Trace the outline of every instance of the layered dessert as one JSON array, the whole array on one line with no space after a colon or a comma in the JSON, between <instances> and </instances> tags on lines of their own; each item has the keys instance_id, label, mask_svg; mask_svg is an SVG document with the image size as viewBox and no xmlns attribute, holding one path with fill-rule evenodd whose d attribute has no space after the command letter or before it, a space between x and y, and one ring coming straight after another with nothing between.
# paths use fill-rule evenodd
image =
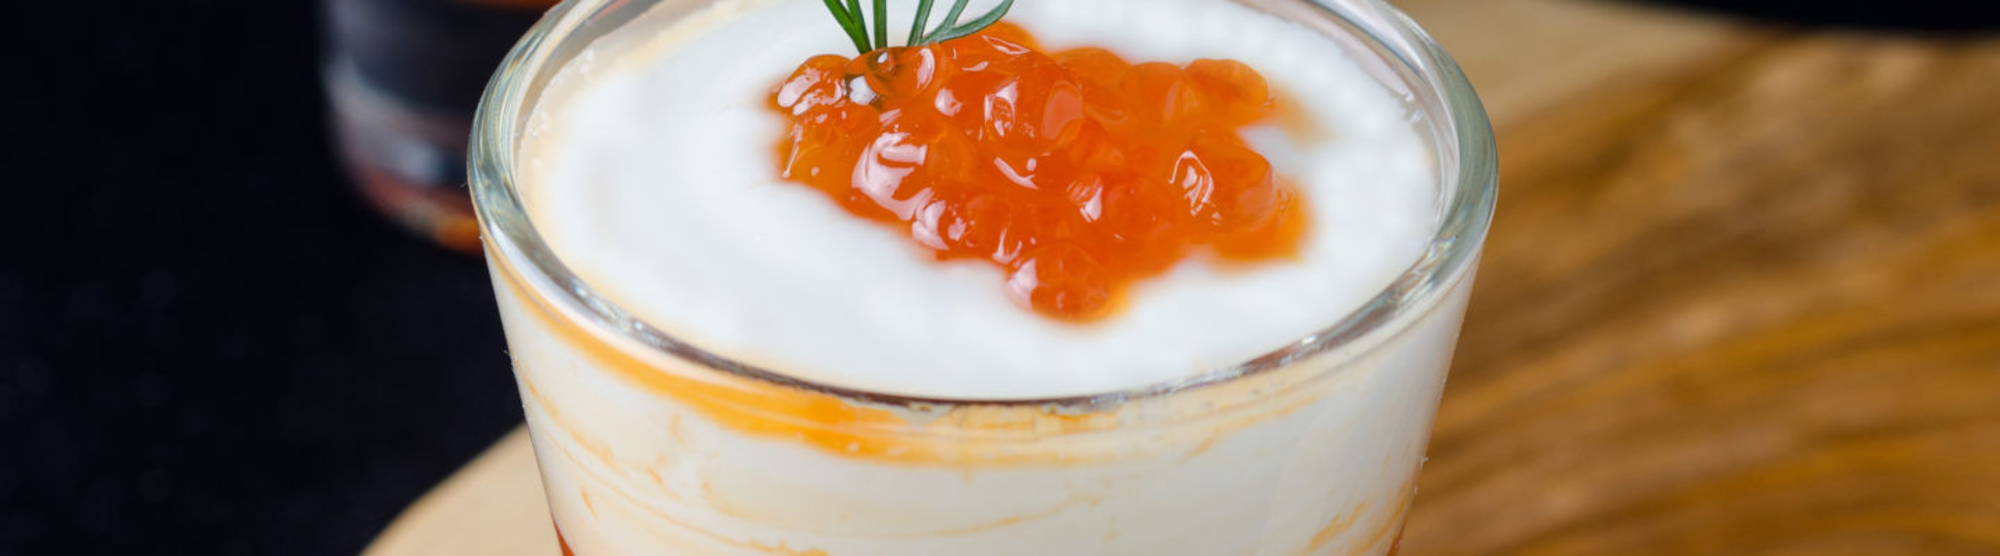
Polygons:
<instances>
[{"instance_id":1,"label":"layered dessert","mask_svg":"<svg viewBox=\"0 0 2000 556\"><path fill-rule=\"evenodd\" d=\"M1365 308L1426 255L1442 219L1439 162L1416 124L1423 116L1324 31L1239 3L1215 0L887 2L888 18L833 1L660 2L577 49L520 113L510 172L528 221L582 288L540 274L515 247L488 242L498 296L553 514L568 553L591 555L1385 554L1392 551L1409 501L1470 279L1454 276L1432 305L1367 324L1389 332L1344 338L1332 325Z\"/></svg>"}]
</instances>

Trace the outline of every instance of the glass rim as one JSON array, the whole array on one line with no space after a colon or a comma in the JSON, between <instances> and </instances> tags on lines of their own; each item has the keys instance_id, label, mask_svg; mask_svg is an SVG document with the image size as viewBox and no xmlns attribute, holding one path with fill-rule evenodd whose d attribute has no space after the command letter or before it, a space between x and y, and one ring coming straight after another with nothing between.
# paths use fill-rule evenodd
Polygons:
<instances>
[{"instance_id":1,"label":"glass rim","mask_svg":"<svg viewBox=\"0 0 2000 556\"><path fill-rule=\"evenodd\" d=\"M1340 316L1332 324L1246 362L1142 386L1087 394L1040 398L988 398L909 395L853 388L815 381L734 360L680 340L637 318L600 294L563 264L532 224L516 189L513 159L524 102L549 56L564 43L579 21L594 16L600 9L632 6L626 0L566 0L552 9L515 45L489 83L475 115L468 153L470 186L488 257L501 257L527 280L518 287L549 290L542 295L583 317L590 334L609 334L634 341L670 358L757 383L800 389L871 404L912 408L951 406L1035 407L1093 407L1171 395L1241 380L1325 354L1355 361L1367 352L1329 353L1398 333L1412 325L1392 326L1408 315L1427 313L1446 298L1460 278L1470 274L1487 235L1497 200L1497 154L1491 123L1470 82L1453 59L1409 17L1382 0L1349 0L1383 16L1373 25L1333 6L1331 0L1288 0L1312 6L1319 15L1337 20L1377 51L1394 55L1383 61L1418 78L1407 93L1426 118L1445 118L1442 128L1429 135L1439 167L1440 193L1450 194L1441 219L1422 256L1360 306ZM1431 113L1420 102L1434 100L1443 113ZM1386 41L1382 31L1393 33L1404 47ZM1444 165L1447 147L1457 164Z\"/></svg>"}]
</instances>

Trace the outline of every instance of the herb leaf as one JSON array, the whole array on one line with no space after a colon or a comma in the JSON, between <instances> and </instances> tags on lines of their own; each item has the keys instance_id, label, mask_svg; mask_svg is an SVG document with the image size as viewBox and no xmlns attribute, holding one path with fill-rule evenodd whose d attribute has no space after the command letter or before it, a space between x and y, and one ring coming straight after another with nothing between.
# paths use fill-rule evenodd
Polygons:
<instances>
[{"instance_id":1,"label":"herb leaf","mask_svg":"<svg viewBox=\"0 0 2000 556\"><path fill-rule=\"evenodd\" d=\"M1001 4L979 18L965 24L943 30L926 39L927 42L941 42L971 35L999 21L1010 10L1014 0L1004 0Z\"/></svg>"},{"instance_id":2,"label":"herb leaf","mask_svg":"<svg viewBox=\"0 0 2000 556\"><path fill-rule=\"evenodd\" d=\"M911 27L910 33L906 41L907 45L917 45L921 44L934 4L936 0L920 0L915 21Z\"/></svg>"},{"instance_id":3,"label":"herb leaf","mask_svg":"<svg viewBox=\"0 0 2000 556\"><path fill-rule=\"evenodd\" d=\"M920 0L907 42L908 46L918 46L946 41L971 35L999 21L1012 7L1014 0L1004 0L988 13L972 21L961 24L958 20L969 4L971 0L956 0L942 22L934 29L926 31L936 0ZM846 0L844 7L841 0L823 0L828 10L862 55L877 49L889 48L887 12L887 0L874 0L872 38L869 21L871 14L864 11L860 0Z\"/></svg>"},{"instance_id":4,"label":"herb leaf","mask_svg":"<svg viewBox=\"0 0 2000 556\"><path fill-rule=\"evenodd\" d=\"M934 42L933 37L947 30L956 24L959 18L965 10L968 5L970 0L956 0L953 6L948 12L944 19L935 30L928 32L921 41L921 44L926 44Z\"/></svg>"},{"instance_id":5,"label":"herb leaf","mask_svg":"<svg viewBox=\"0 0 2000 556\"><path fill-rule=\"evenodd\" d=\"M887 0L875 0L873 5L874 13L874 35L875 47L879 49L889 47L888 41Z\"/></svg>"},{"instance_id":6,"label":"herb leaf","mask_svg":"<svg viewBox=\"0 0 2000 556\"><path fill-rule=\"evenodd\" d=\"M854 43L856 47L865 53L870 50L860 21L856 19L854 15L841 6L838 0L824 0L825 4L845 33Z\"/></svg>"}]
</instances>

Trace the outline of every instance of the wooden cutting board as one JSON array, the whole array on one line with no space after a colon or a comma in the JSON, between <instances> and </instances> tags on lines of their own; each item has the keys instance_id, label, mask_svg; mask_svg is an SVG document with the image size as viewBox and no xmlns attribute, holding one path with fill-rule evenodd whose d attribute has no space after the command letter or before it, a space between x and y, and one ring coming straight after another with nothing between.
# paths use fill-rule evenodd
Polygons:
<instances>
[{"instance_id":1,"label":"wooden cutting board","mask_svg":"<svg viewBox=\"0 0 2000 556\"><path fill-rule=\"evenodd\" d=\"M1403 547L1406 555L1537 554L2000 554L2000 39L1924 39L1764 28L1626 4L1554 0L1408 0L1401 4L1458 56L1494 113L1502 153L1501 204ZM526 436L518 431L411 507L367 552L377 556L456 554L553 556L557 553Z\"/></svg>"}]
</instances>

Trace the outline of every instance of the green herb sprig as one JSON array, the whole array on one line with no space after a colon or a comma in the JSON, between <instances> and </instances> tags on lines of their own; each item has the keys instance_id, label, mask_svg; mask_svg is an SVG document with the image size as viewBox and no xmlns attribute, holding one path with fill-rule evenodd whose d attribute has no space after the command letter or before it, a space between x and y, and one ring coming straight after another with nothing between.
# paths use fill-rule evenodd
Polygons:
<instances>
[{"instance_id":1,"label":"green herb sprig","mask_svg":"<svg viewBox=\"0 0 2000 556\"><path fill-rule=\"evenodd\" d=\"M962 24L958 22L971 0L955 0L942 22L935 28L925 31L936 0L920 0L910 34L906 42L906 46L918 46L946 41L971 35L999 21L1010 10L1015 0L1005 0L983 16ZM887 11L887 0L873 0L873 32L859 0L846 0L845 5L839 0L823 0L836 21L861 53L889 47Z\"/></svg>"}]
</instances>

